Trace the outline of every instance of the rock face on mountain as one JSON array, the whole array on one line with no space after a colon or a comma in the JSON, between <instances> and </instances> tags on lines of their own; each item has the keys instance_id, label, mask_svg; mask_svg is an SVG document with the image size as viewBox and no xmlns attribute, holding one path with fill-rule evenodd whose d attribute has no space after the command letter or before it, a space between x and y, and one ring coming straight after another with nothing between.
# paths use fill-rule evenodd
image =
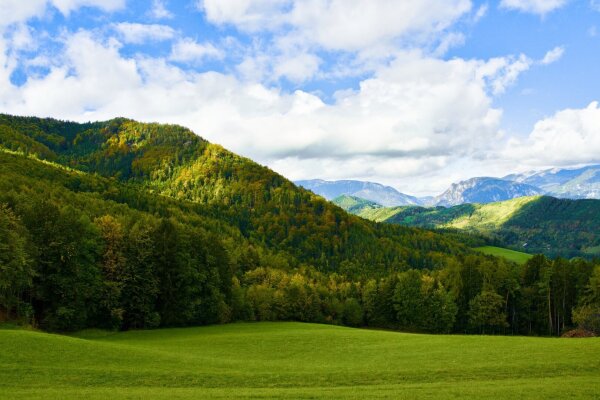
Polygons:
<instances>
[{"instance_id":1,"label":"rock face on mountain","mask_svg":"<svg viewBox=\"0 0 600 400\"><path fill-rule=\"evenodd\" d=\"M317 179L305 180L295 181L296 184L317 194L329 200L332 200L340 196L344 195L357 197L375 202L381 205L388 207L404 205L422 205L422 202L416 197L404 194L391 187L377 183L352 180L328 181Z\"/></svg>"},{"instance_id":2,"label":"rock face on mountain","mask_svg":"<svg viewBox=\"0 0 600 400\"><path fill-rule=\"evenodd\" d=\"M528 184L495 178L485 177L478 177L452 184L445 192L435 198L435 204L441 206L452 206L467 203L486 203L502 201L525 196L534 196L543 194L544 191L534 186Z\"/></svg>"},{"instance_id":3,"label":"rock face on mountain","mask_svg":"<svg viewBox=\"0 0 600 400\"><path fill-rule=\"evenodd\" d=\"M540 188L547 194L555 197L575 199L600 199L600 165L594 165L576 169L561 169L557 168L520 174L507 175L504 179L527 184Z\"/></svg>"}]
</instances>

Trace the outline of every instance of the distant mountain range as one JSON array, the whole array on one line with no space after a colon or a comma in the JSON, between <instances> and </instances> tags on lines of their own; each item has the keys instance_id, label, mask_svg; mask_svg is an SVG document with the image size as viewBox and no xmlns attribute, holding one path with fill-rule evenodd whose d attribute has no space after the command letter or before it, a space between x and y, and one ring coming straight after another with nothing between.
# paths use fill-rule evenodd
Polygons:
<instances>
[{"instance_id":1,"label":"distant mountain range","mask_svg":"<svg viewBox=\"0 0 600 400\"><path fill-rule=\"evenodd\" d=\"M375 202L381 205L388 207L402 205L423 205L422 200L416 197L404 194L398 191L392 187L383 185L378 183L352 180L327 181L319 179L301 180L295 182L297 185L309 190L329 200L332 200L342 195L348 195Z\"/></svg>"},{"instance_id":2,"label":"distant mountain range","mask_svg":"<svg viewBox=\"0 0 600 400\"><path fill-rule=\"evenodd\" d=\"M552 169L536 172L508 175L502 179L510 180L535 186L541 189L547 194L555 197L576 199L593 198L600 198L600 165L594 165L576 169Z\"/></svg>"},{"instance_id":3,"label":"distant mountain range","mask_svg":"<svg viewBox=\"0 0 600 400\"><path fill-rule=\"evenodd\" d=\"M486 177L478 177L452 184L446 191L436 197L417 197L402 193L391 187L377 183L352 180L328 181L318 179L297 181L296 184L310 190L319 195L331 200L343 195L369 200L385 207L416 205L429 207L434 206L442 206L449 207L462 204L473 203L484 204L528 196L547 195L559 198L572 199L600 199L600 164L576 169L552 169L541 171L533 171L528 173L508 175L502 178Z\"/></svg>"},{"instance_id":4,"label":"distant mountain range","mask_svg":"<svg viewBox=\"0 0 600 400\"><path fill-rule=\"evenodd\" d=\"M479 203L483 204L527 196L534 196L544 194L544 191L534 186L528 184L495 178L481 177L467 180L452 184L450 188L440 195L435 198L434 204L437 206L453 206L468 203Z\"/></svg>"}]
</instances>

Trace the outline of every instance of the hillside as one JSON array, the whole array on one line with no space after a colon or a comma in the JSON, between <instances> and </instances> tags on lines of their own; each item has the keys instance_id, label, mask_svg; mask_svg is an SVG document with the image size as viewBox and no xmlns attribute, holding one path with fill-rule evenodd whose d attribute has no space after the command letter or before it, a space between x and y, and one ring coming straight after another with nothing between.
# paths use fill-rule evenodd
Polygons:
<instances>
[{"instance_id":1,"label":"hillside","mask_svg":"<svg viewBox=\"0 0 600 400\"><path fill-rule=\"evenodd\" d=\"M497 399L566 397L571 398L593 398L599 392L600 364L596 356L600 351L600 338L559 340L544 338L409 334L297 323L262 323L116 333L102 332L84 332L72 337L25 331L0 330L0 364L0 389L4 398L25 398L64 399L71 398L106 399L158 398L162 399L233 398L410 398L447 399L449 394L462 398L493 398Z\"/></svg>"},{"instance_id":2,"label":"hillside","mask_svg":"<svg viewBox=\"0 0 600 400\"><path fill-rule=\"evenodd\" d=\"M101 123L79 124L45 119L14 117L0 114L0 146L13 150L21 151L81 171L117 179L123 183L136 185L151 192L208 206L213 214L238 228L245 237L262 245L289 253L292 257L323 269L334 270L345 260L352 259L368 268L377 268L381 271L391 267L405 264L412 236L421 236L423 255L414 258L424 260L421 266L426 266L427 251L460 252L460 247L444 238L401 228L388 230L352 217L307 191L298 188L281 176L266 168L204 140L185 128L177 126L139 123L130 120L118 119ZM391 241L382 239L391 236L395 238Z\"/></svg>"},{"instance_id":3,"label":"hillside","mask_svg":"<svg viewBox=\"0 0 600 400\"><path fill-rule=\"evenodd\" d=\"M374 211L371 207L355 208L351 212L362 217L381 222L434 229L453 229L485 235L498 244L533 253L543 253L552 257L558 256L567 257L582 256L587 257L599 255L600 236L598 228L600 224L600 200L573 200L534 196L535 197L522 197L505 201L486 204L465 204L452 207L436 207L432 208L414 207L378 208Z\"/></svg>"}]
</instances>

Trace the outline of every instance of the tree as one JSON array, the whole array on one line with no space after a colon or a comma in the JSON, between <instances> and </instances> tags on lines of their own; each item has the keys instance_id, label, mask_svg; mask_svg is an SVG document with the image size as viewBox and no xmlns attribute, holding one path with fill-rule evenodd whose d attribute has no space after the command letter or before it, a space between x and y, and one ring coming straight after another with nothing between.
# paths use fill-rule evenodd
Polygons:
<instances>
[{"instance_id":1,"label":"tree","mask_svg":"<svg viewBox=\"0 0 600 400\"><path fill-rule=\"evenodd\" d=\"M505 328L509 325L506 320L506 315L504 311L504 301L502 297L496 293L489 291L483 291L471 300L469 312L469 323L471 327L483 333L490 332L494 332L500 329Z\"/></svg>"},{"instance_id":2,"label":"tree","mask_svg":"<svg viewBox=\"0 0 600 400\"><path fill-rule=\"evenodd\" d=\"M102 307L101 313L106 314L100 317L101 324L108 328L120 328L122 324L124 315L124 310L122 306L122 290L125 279L127 264L127 260L124 254L125 250L124 235L122 227L118 220L108 214L95 220L95 224L98 226L103 245L103 250L101 260L101 266L103 277L103 289L101 305Z\"/></svg>"},{"instance_id":3,"label":"tree","mask_svg":"<svg viewBox=\"0 0 600 400\"><path fill-rule=\"evenodd\" d=\"M353 298L348 298L344 303L344 308L343 313L342 320L345 325L357 327L363 325L363 310L360 304L357 299Z\"/></svg>"},{"instance_id":4,"label":"tree","mask_svg":"<svg viewBox=\"0 0 600 400\"><path fill-rule=\"evenodd\" d=\"M124 311L123 320L123 328L128 329L155 328L160 324L160 315L155 309L159 290L154 257L153 224L151 220L140 220L135 223L128 232L126 243L126 255L127 263L123 276L122 297L122 303Z\"/></svg>"},{"instance_id":5,"label":"tree","mask_svg":"<svg viewBox=\"0 0 600 400\"><path fill-rule=\"evenodd\" d=\"M28 233L26 229L12 211L6 205L0 204L0 305L9 317L14 312L17 317L29 317L27 303L24 302L24 294L31 288L34 271L31 258L28 247Z\"/></svg>"},{"instance_id":6,"label":"tree","mask_svg":"<svg viewBox=\"0 0 600 400\"><path fill-rule=\"evenodd\" d=\"M415 270L411 270L398 274L398 280L395 287L393 299L393 307L396 312L396 316L399 326L406 329L414 329L418 328L423 299L421 291L421 274Z\"/></svg>"}]
</instances>

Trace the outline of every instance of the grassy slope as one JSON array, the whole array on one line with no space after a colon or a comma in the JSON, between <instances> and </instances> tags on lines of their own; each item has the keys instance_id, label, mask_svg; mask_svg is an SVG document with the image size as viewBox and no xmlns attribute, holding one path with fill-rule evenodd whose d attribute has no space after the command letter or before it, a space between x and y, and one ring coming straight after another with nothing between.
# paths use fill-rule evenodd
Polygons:
<instances>
[{"instance_id":1,"label":"grassy slope","mask_svg":"<svg viewBox=\"0 0 600 400\"><path fill-rule=\"evenodd\" d=\"M477 247L476 249L486 254L505 258L511 261L515 262L519 264L525 264L533 255L525 253L503 248L491 246Z\"/></svg>"},{"instance_id":2,"label":"grassy slope","mask_svg":"<svg viewBox=\"0 0 600 400\"><path fill-rule=\"evenodd\" d=\"M468 215L464 215L441 227L483 231L487 231L499 228L505 223L526 205L539 199L539 196L523 197L510 200L499 202L484 204L476 204L474 212Z\"/></svg>"},{"instance_id":3,"label":"grassy slope","mask_svg":"<svg viewBox=\"0 0 600 400\"><path fill-rule=\"evenodd\" d=\"M195 328L129 332L104 335L87 332L78 338L25 331L0 330L0 397L22 399L29 398L62 399L66 398L115 399L161 398L166 399L211 398L365 398L446 398L459 397L507 399L522 398L594 398L600 389L600 339L561 339L510 337L420 335L295 323L255 323Z\"/></svg>"}]
</instances>

